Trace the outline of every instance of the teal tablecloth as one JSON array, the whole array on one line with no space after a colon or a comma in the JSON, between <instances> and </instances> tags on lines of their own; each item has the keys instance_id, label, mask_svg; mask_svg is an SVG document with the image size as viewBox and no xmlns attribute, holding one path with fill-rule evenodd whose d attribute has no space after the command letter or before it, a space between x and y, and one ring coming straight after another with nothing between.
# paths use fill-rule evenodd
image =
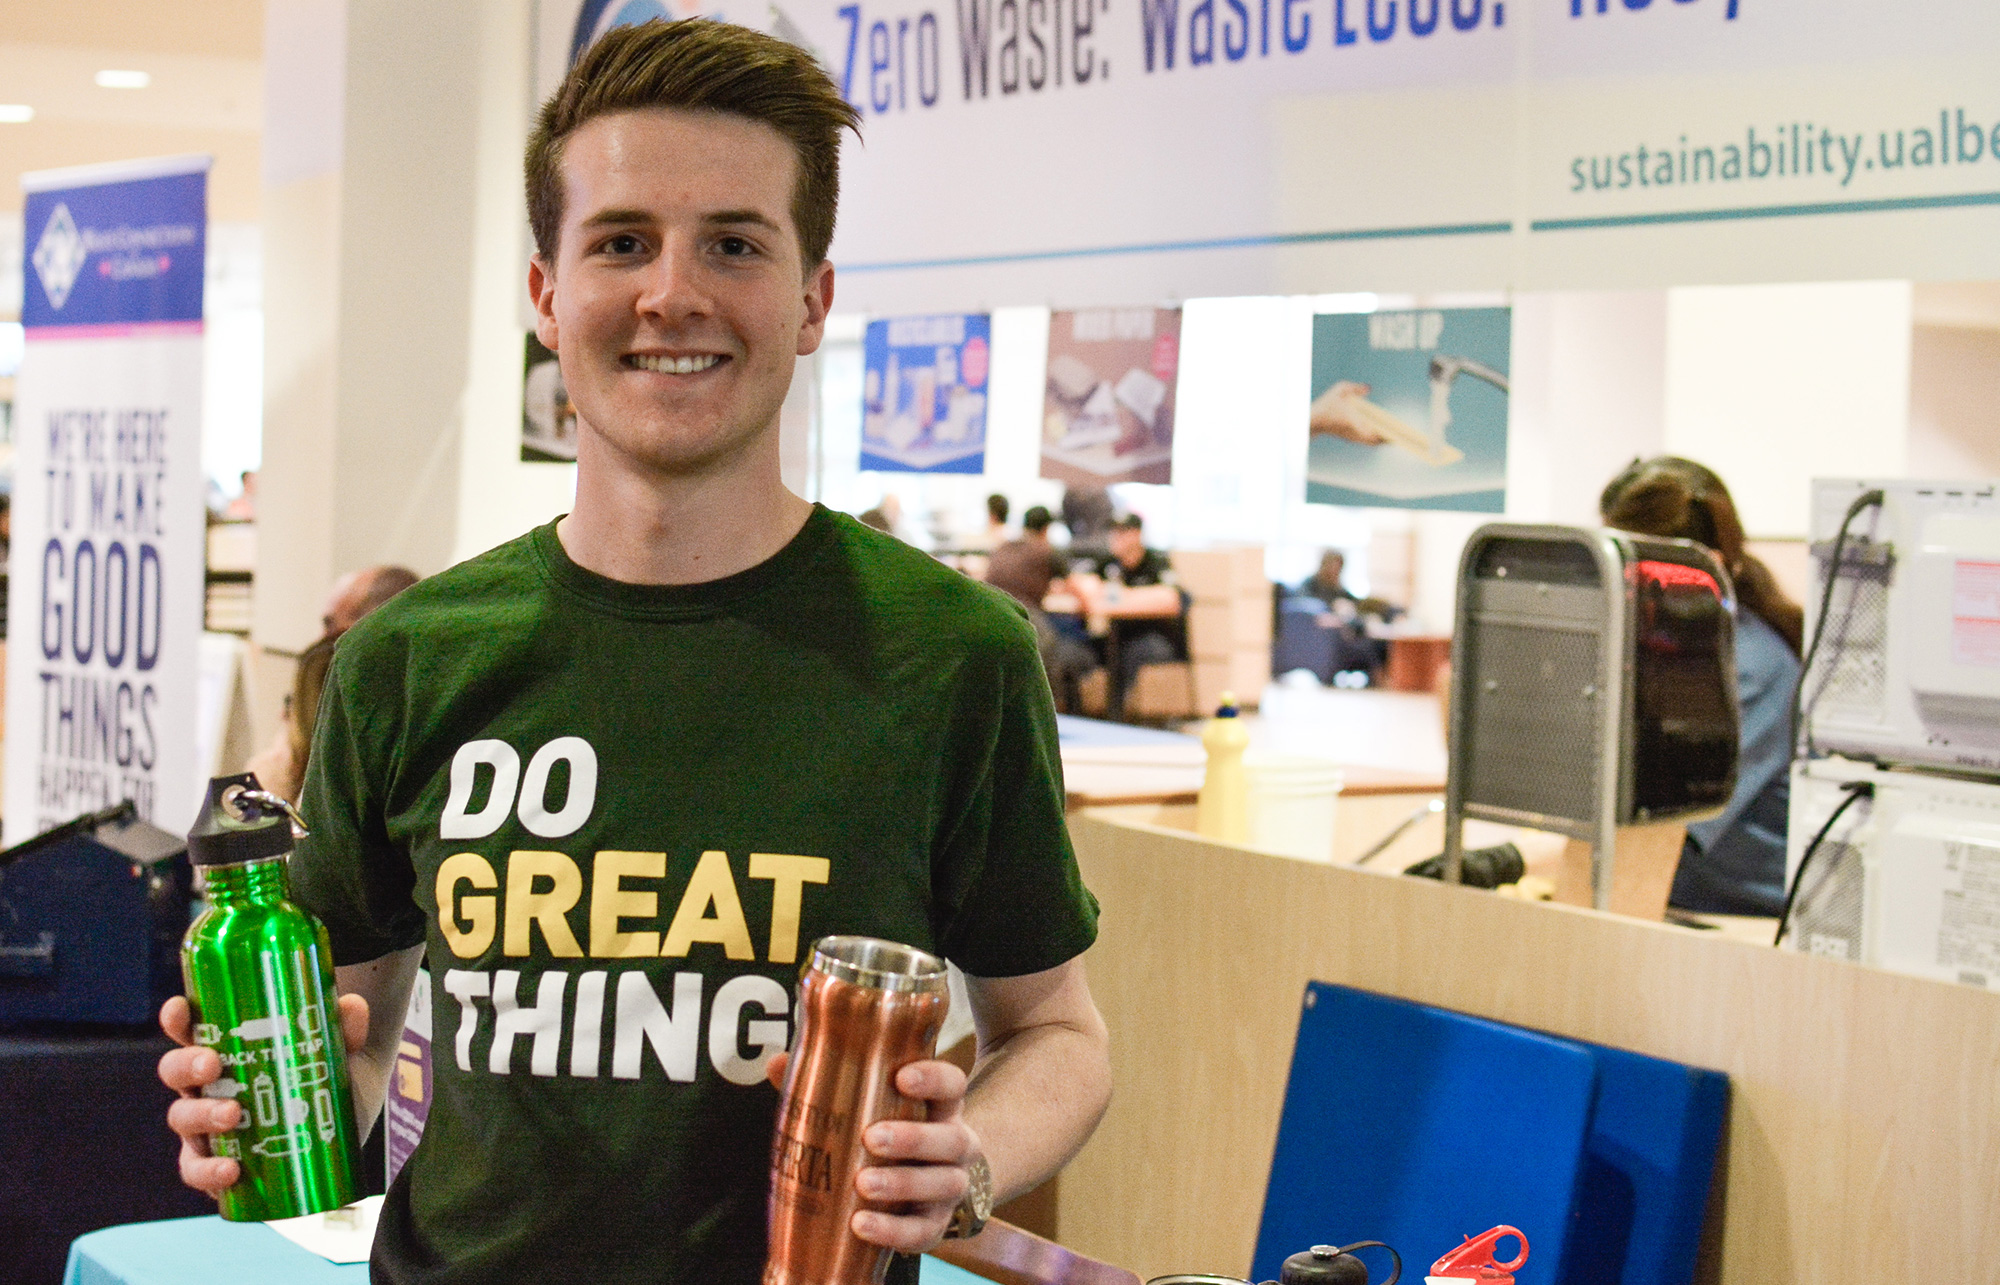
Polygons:
<instances>
[{"instance_id":1,"label":"teal tablecloth","mask_svg":"<svg viewBox=\"0 0 2000 1285\"><path fill-rule=\"evenodd\" d=\"M366 1264L336 1266L302 1249L262 1224L229 1223L212 1216L116 1226L82 1236L72 1243L63 1285L368 1285ZM969 1272L927 1256L921 1262L920 1285L991 1285Z\"/></svg>"}]
</instances>

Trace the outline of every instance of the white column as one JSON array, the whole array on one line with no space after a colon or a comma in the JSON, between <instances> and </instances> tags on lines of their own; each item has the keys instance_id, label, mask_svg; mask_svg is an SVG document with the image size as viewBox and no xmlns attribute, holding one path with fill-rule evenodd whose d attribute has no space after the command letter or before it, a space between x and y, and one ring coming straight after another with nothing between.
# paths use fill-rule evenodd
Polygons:
<instances>
[{"instance_id":1,"label":"white column","mask_svg":"<svg viewBox=\"0 0 2000 1285\"><path fill-rule=\"evenodd\" d=\"M419 10L388 0L267 0L266 117L266 402L255 635L269 644L296 648L318 635L320 604L335 577L368 564L396 561L427 575L559 512L571 494L570 468L520 464L518 450L526 239L519 159L529 123L529 0L432 0Z\"/></svg>"},{"instance_id":2,"label":"white column","mask_svg":"<svg viewBox=\"0 0 2000 1285\"><path fill-rule=\"evenodd\" d=\"M1754 537L1803 537L1807 532L1810 480L1815 477L1898 477L1906 471L1910 410L1912 287L1908 281L1680 288L1668 292L1665 450L1709 465L1729 484L1748 533Z\"/></svg>"}]
</instances>

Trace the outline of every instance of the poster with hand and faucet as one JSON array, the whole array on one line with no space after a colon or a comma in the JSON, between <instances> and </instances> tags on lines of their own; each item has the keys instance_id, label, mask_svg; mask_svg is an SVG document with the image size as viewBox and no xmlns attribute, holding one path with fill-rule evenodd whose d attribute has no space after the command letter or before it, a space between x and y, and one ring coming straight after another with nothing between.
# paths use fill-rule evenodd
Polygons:
<instances>
[{"instance_id":1,"label":"poster with hand and faucet","mask_svg":"<svg viewBox=\"0 0 2000 1285\"><path fill-rule=\"evenodd\" d=\"M1309 503L1496 513L1504 512L1508 425L1511 309L1465 307L1314 316L1306 498Z\"/></svg>"}]
</instances>

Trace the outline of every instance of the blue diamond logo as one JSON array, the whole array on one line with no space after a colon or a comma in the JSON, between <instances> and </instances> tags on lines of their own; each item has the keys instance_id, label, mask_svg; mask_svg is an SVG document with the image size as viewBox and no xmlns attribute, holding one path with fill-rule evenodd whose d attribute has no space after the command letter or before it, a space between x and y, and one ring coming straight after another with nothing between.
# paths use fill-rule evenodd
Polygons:
<instances>
[{"instance_id":1,"label":"blue diamond logo","mask_svg":"<svg viewBox=\"0 0 2000 1285\"><path fill-rule=\"evenodd\" d=\"M59 203L51 214L32 257L32 262L51 306L58 311L63 307L87 257L83 240L66 205Z\"/></svg>"}]
</instances>

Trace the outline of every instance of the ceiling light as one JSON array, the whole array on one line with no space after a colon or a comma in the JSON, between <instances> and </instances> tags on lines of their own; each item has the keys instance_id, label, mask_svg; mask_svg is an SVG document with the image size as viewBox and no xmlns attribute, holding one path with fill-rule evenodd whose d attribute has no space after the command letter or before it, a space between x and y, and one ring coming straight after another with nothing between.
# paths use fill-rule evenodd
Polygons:
<instances>
[{"instance_id":1,"label":"ceiling light","mask_svg":"<svg viewBox=\"0 0 2000 1285\"><path fill-rule=\"evenodd\" d=\"M31 121L35 114L32 107L24 104L0 104L0 123L25 123Z\"/></svg>"},{"instance_id":2,"label":"ceiling light","mask_svg":"<svg viewBox=\"0 0 2000 1285\"><path fill-rule=\"evenodd\" d=\"M147 72L136 70L109 69L97 71L94 82L100 87L115 89L143 89L149 85L151 78Z\"/></svg>"}]
</instances>

